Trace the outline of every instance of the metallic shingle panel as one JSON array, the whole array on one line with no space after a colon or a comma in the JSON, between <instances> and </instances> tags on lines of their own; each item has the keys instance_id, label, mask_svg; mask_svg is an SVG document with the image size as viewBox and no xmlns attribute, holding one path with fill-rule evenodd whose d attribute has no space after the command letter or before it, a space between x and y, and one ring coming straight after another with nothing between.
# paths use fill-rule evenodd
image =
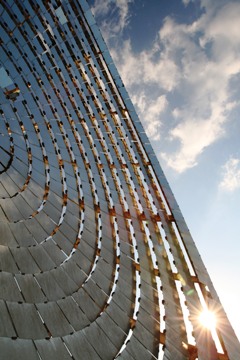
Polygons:
<instances>
[{"instance_id":1,"label":"metallic shingle panel","mask_svg":"<svg viewBox=\"0 0 240 360\"><path fill-rule=\"evenodd\" d=\"M0 5L1 47L0 129L1 133L0 152L0 309L1 313L0 338L1 355L5 359L125 359L237 359L240 355L240 346L224 312L169 186L135 111L89 8L86 0L53 1L2 1ZM199 327L198 314L206 306L214 310L220 319L215 340L210 331Z\"/></svg>"}]
</instances>

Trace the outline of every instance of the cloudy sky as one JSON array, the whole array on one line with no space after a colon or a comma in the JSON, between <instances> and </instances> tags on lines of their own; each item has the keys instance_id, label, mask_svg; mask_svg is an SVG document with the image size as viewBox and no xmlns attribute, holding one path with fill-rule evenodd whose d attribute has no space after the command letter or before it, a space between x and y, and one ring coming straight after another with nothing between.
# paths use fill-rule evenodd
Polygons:
<instances>
[{"instance_id":1,"label":"cloudy sky","mask_svg":"<svg viewBox=\"0 0 240 360\"><path fill-rule=\"evenodd\" d=\"M126 86L167 177L218 293L237 335L240 339L240 313L239 309L240 287L240 151L239 143L240 127L240 29L239 25L240 13L240 0L90 0L93 11L119 71Z\"/></svg>"}]
</instances>

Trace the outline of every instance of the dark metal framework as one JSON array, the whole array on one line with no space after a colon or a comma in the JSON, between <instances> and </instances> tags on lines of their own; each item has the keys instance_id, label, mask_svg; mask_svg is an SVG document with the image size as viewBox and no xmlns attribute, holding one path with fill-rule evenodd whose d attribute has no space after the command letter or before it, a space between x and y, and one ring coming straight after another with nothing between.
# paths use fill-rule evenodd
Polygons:
<instances>
[{"instance_id":1,"label":"dark metal framework","mask_svg":"<svg viewBox=\"0 0 240 360\"><path fill-rule=\"evenodd\" d=\"M173 195L104 42L86 1L68 0L43 1L29 0L0 0L1 47L0 82L0 260L0 358L13 360L128 359L163 359L236 360L240 358L239 343L225 314ZM199 323L199 315L203 309L211 309L217 316L217 326L205 330Z\"/></svg>"}]
</instances>

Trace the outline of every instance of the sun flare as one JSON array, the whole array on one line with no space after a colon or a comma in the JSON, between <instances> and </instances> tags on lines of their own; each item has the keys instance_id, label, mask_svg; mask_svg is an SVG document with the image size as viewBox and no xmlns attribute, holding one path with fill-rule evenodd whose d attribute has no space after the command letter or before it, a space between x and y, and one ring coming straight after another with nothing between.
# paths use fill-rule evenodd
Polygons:
<instances>
[{"instance_id":1,"label":"sun flare","mask_svg":"<svg viewBox=\"0 0 240 360\"><path fill-rule=\"evenodd\" d=\"M202 326L208 329L212 329L215 328L216 324L216 318L214 313L208 310L203 310L205 311L202 311L199 317L199 320Z\"/></svg>"}]
</instances>

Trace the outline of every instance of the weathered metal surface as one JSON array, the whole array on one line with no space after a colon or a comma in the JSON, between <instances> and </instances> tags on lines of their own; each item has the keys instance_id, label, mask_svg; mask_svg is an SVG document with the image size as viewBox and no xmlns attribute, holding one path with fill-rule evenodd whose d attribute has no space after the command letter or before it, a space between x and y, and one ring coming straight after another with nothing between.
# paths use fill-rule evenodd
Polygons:
<instances>
[{"instance_id":1,"label":"weathered metal surface","mask_svg":"<svg viewBox=\"0 0 240 360\"><path fill-rule=\"evenodd\" d=\"M0 1L1 50L0 65L0 156L0 314L0 358L15 360L122 359L207 360L222 359L235 360L240 358L240 346L222 307L173 195L117 71L94 19L85 0L53 1L4 1ZM221 321L217 329L217 346L210 332L200 328L197 318L205 305L216 310Z\"/></svg>"}]
</instances>

